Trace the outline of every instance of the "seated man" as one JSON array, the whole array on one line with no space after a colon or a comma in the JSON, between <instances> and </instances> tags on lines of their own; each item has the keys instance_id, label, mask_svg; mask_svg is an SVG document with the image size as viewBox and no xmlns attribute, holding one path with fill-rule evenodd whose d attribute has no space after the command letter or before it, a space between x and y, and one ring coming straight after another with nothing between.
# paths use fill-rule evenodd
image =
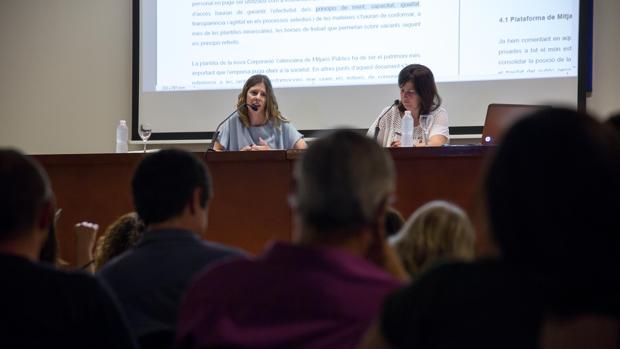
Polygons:
<instances>
[{"instance_id":1,"label":"seated man","mask_svg":"<svg viewBox=\"0 0 620 349\"><path fill-rule=\"evenodd\" d=\"M135 344L118 306L109 293L97 279L82 272L69 272L57 270L50 265L38 263L39 255L54 217L54 197L47 176L42 168L31 159L14 150L0 149L0 273L2 280L0 303L0 321L2 346L9 348L134 348Z\"/></svg>"},{"instance_id":2,"label":"seated man","mask_svg":"<svg viewBox=\"0 0 620 349\"><path fill-rule=\"evenodd\" d=\"M566 321L582 315L615 319L620 318L620 218L620 142L611 130L589 116L565 109L547 109L520 120L508 131L488 167L483 183L483 191L491 230L500 251L499 258L466 263L445 264L426 273L417 281L387 298L378 324L371 329L362 348L534 348L545 342L544 329L565 329Z\"/></svg>"},{"instance_id":3,"label":"seated man","mask_svg":"<svg viewBox=\"0 0 620 349\"><path fill-rule=\"evenodd\" d=\"M149 155L138 165L132 181L135 210L146 226L146 230L137 245L109 262L97 274L106 280L116 293L127 316L130 328L141 343L150 342L149 338L156 338L155 342L168 340L172 344L180 299L192 277L206 265L241 253L235 250L201 240L207 226L207 209L212 193L208 172L203 162L192 154L184 151L171 149Z\"/></svg>"},{"instance_id":4,"label":"seated man","mask_svg":"<svg viewBox=\"0 0 620 349\"><path fill-rule=\"evenodd\" d=\"M339 131L313 143L296 166L295 173L296 189L290 199L296 222L293 244L277 242L256 260L236 260L214 268L201 275L190 288L180 311L176 343L179 348L233 347L238 348L302 347L315 348L354 348L371 320L376 315L383 297L400 286L401 282L381 268L386 265L384 231L384 213L395 188L395 175L391 158L372 140L351 132ZM395 253L387 256L395 259Z\"/></svg>"}]
</instances>

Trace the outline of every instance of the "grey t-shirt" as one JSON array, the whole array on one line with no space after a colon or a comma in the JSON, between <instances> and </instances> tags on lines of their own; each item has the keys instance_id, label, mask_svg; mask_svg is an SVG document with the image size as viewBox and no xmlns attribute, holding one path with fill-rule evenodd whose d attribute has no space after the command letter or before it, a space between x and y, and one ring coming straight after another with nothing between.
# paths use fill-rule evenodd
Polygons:
<instances>
[{"instance_id":1,"label":"grey t-shirt","mask_svg":"<svg viewBox=\"0 0 620 349\"><path fill-rule=\"evenodd\" d=\"M280 122L279 127L275 126L272 119L264 125L246 128L241 121L238 112L222 125L221 133L218 137L218 142L228 151L238 151L244 147L252 144L256 145L260 145L260 139L262 139L273 149L292 149L297 141L304 136L289 122Z\"/></svg>"}]
</instances>

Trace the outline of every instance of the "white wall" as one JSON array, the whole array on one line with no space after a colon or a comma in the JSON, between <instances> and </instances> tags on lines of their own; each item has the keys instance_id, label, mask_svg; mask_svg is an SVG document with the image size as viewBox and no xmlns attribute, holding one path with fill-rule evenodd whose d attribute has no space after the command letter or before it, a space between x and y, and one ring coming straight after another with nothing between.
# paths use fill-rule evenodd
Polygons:
<instances>
[{"instance_id":1,"label":"white wall","mask_svg":"<svg viewBox=\"0 0 620 349\"><path fill-rule=\"evenodd\" d=\"M131 107L131 0L0 0L0 146L16 146L29 153L79 153L114 152L115 127L120 118L130 119Z\"/></svg>"},{"instance_id":2,"label":"white wall","mask_svg":"<svg viewBox=\"0 0 620 349\"><path fill-rule=\"evenodd\" d=\"M32 154L75 153L102 153L114 151L115 127L120 119L131 120L131 0L0 0L0 146L14 146ZM595 0L594 55L594 93L588 101L588 109L603 118L613 112L620 112L620 48L620 21L616 20L620 13L620 0ZM186 146L197 151L205 146Z\"/></svg>"},{"instance_id":3,"label":"white wall","mask_svg":"<svg viewBox=\"0 0 620 349\"><path fill-rule=\"evenodd\" d=\"M588 110L602 118L606 118L613 113L620 113L620 21L617 20L620 15L620 0L594 0L593 56L593 92L587 103Z\"/></svg>"}]
</instances>

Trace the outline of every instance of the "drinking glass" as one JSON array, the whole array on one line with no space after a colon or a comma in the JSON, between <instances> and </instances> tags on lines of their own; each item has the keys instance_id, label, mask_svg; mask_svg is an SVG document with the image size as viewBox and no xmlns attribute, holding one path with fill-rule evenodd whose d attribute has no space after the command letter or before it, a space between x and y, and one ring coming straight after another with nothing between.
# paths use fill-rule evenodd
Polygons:
<instances>
[{"instance_id":1,"label":"drinking glass","mask_svg":"<svg viewBox=\"0 0 620 349\"><path fill-rule=\"evenodd\" d=\"M147 142L150 137L152 133L152 128L150 124L146 123L142 123L139 127L139 135L140 137L143 141L144 146L143 150L146 154L146 150Z\"/></svg>"}]
</instances>

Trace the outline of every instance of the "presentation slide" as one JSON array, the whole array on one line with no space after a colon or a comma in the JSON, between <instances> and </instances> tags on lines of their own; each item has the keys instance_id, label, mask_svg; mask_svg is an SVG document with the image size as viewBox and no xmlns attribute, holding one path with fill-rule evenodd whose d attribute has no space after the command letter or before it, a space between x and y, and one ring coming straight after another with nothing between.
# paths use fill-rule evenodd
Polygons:
<instances>
[{"instance_id":1,"label":"presentation slide","mask_svg":"<svg viewBox=\"0 0 620 349\"><path fill-rule=\"evenodd\" d=\"M398 97L397 75L404 66L414 63L424 64L433 71L452 127L481 126L488 103L555 104L577 106L579 0L505 0L440 0L400 1L378 0L233 0L211 1L167 0L136 0L140 6L139 81L133 85L139 90L139 114L133 118L153 125L154 133L166 133L169 139L204 139L235 107L237 96L247 78L257 73L270 76L283 113L301 130L318 130L336 127L367 128L382 109Z\"/></svg>"}]
</instances>

